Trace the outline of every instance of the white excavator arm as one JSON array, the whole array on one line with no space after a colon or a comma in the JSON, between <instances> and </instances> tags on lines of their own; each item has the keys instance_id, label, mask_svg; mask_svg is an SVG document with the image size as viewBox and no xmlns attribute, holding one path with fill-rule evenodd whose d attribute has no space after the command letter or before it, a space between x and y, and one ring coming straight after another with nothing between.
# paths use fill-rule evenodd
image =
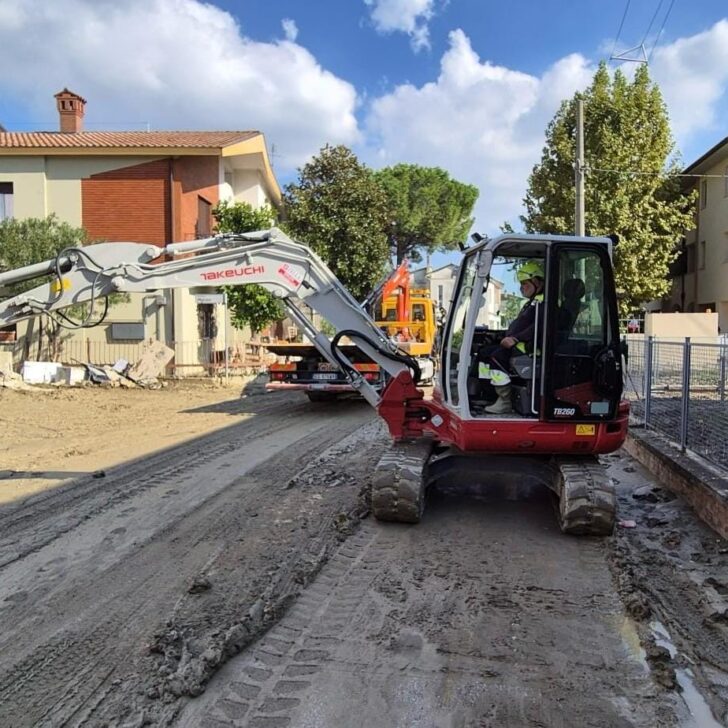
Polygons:
<instances>
[{"instance_id":1,"label":"white excavator arm","mask_svg":"<svg viewBox=\"0 0 728 728\"><path fill-rule=\"evenodd\" d=\"M293 241L277 228L252 233L219 235L211 238L169 245L164 248L138 243L102 243L64 250L54 259L0 274L0 287L52 275L50 281L0 302L0 328L39 314L48 314L77 304L98 301L118 292L148 292L162 289L259 284L281 300L290 316L301 328L326 359L346 372L355 388L376 408L380 402L380 395L357 371L336 345L343 335L355 339L357 346L393 378L406 370L417 370L416 363L389 341L321 259L307 246ZM292 302L296 298L304 302L336 328L337 333L331 342Z\"/></svg>"}]
</instances>

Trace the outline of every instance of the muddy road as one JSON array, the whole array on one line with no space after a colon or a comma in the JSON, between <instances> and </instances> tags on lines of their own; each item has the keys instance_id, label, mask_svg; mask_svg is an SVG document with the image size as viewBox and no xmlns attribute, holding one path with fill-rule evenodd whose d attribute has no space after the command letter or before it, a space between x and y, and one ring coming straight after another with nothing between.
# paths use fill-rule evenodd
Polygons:
<instances>
[{"instance_id":1,"label":"muddy road","mask_svg":"<svg viewBox=\"0 0 728 728\"><path fill-rule=\"evenodd\" d=\"M624 454L609 457L620 495L620 518L637 527L621 529L610 539L575 539L558 533L548 493L507 484L487 487L472 477L432 494L421 525L380 524L367 516L370 474L388 437L366 404L314 405L294 393L246 397L222 391L216 400L184 408L166 417L173 428L176 416L224 414L232 424L110 467L0 507L0 726L245 726L269 728L375 726L719 726L728 718L728 546ZM33 470L53 472L52 463L40 459ZM80 395L68 408L89 406Z\"/></svg>"}]
</instances>

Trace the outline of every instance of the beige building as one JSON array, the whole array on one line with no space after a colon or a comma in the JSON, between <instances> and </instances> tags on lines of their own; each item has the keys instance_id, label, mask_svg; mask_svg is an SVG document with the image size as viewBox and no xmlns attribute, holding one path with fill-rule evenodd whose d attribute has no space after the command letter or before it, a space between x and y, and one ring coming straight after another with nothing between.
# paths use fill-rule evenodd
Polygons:
<instances>
[{"instance_id":1,"label":"beige building","mask_svg":"<svg viewBox=\"0 0 728 728\"><path fill-rule=\"evenodd\" d=\"M683 253L672 266L673 282L669 297L663 304L663 311L679 310L686 313L717 312L721 332L728 333L728 136L684 170L685 174L697 176L689 180L689 189L698 191L695 215L695 228L686 233Z\"/></svg>"},{"instance_id":2,"label":"beige building","mask_svg":"<svg viewBox=\"0 0 728 728\"><path fill-rule=\"evenodd\" d=\"M86 230L91 240L146 242L157 246L209 236L213 228L212 209L220 200L243 201L256 207L266 204L277 210L281 204L281 191L269 162L264 137L257 131L208 132L83 132L86 101L66 88L55 96L59 119L59 131L31 132L0 131L0 217L43 218L54 213L59 219ZM225 320L224 308L209 297L214 287L191 290L162 291L154 295L133 295L131 301L111 307L104 325L75 334L66 334L65 349L85 361L122 358L143 340L156 339L177 346L176 367L218 363L222 350L246 339L244 333L233 330ZM16 327L15 336L26 339L24 355L37 351L32 339L37 336L38 322ZM105 347L105 355L96 354Z\"/></svg>"},{"instance_id":3,"label":"beige building","mask_svg":"<svg viewBox=\"0 0 728 728\"><path fill-rule=\"evenodd\" d=\"M413 285L418 288L429 288L431 298L435 301L438 308L449 311L453 296L454 288L457 282L457 277L459 266L454 264L449 264L435 269L428 267L421 268L412 272ZM492 278L485 297L485 304L479 313L477 325L485 325L492 329L501 329L501 321L500 312L502 295L504 291L504 284Z\"/></svg>"}]
</instances>

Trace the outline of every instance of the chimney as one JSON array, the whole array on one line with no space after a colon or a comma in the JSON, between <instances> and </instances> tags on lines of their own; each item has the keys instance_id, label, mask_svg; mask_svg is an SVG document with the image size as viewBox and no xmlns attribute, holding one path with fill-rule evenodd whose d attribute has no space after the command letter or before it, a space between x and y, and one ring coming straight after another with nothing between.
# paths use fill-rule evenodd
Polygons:
<instances>
[{"instance_id":1,"label":"chimney","mask_svg":"<svg viewBox=\"0 0 728 728\"><path fill-rule=\"evenodd\" d=\"M60 118L60 131L64 133L77 133L82 131L84 111L86 100L65 88L55 95Z\"/></svg>"}]
</instances>

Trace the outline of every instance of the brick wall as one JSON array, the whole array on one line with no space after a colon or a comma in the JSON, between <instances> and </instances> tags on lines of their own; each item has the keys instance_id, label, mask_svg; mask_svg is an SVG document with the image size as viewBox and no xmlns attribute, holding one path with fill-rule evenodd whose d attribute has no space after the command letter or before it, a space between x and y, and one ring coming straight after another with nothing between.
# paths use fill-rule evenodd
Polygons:
<instances>
[{"instance_id":1,"label":"brick wall","mask_svg":"<svg viewBox=\"0 0 728 728\"><path fill-rule=\"evenodd\" d=\"M176 241L186 241L195 239L198 235L196 230L198 219L198 198L202 196L213 208L219 200L219 158L215 156L191 156L176 158L173 163L173 173L175 189L174 200L175 213L174 236Z\"/></svg>"},{"instance_id":2,"label":"brick wall","mask_svg":"<svg viewBox=\"0 0 728 728\"><path fill-rule=\"evenodd\" d=\"M170 203L169 184L170 160L164 159L97 174L82 180L82 223L92 239L103 239L109 241L123 241L146 242L162 246L173 241L170 226Z\"/></svg>"}]
</instances>

